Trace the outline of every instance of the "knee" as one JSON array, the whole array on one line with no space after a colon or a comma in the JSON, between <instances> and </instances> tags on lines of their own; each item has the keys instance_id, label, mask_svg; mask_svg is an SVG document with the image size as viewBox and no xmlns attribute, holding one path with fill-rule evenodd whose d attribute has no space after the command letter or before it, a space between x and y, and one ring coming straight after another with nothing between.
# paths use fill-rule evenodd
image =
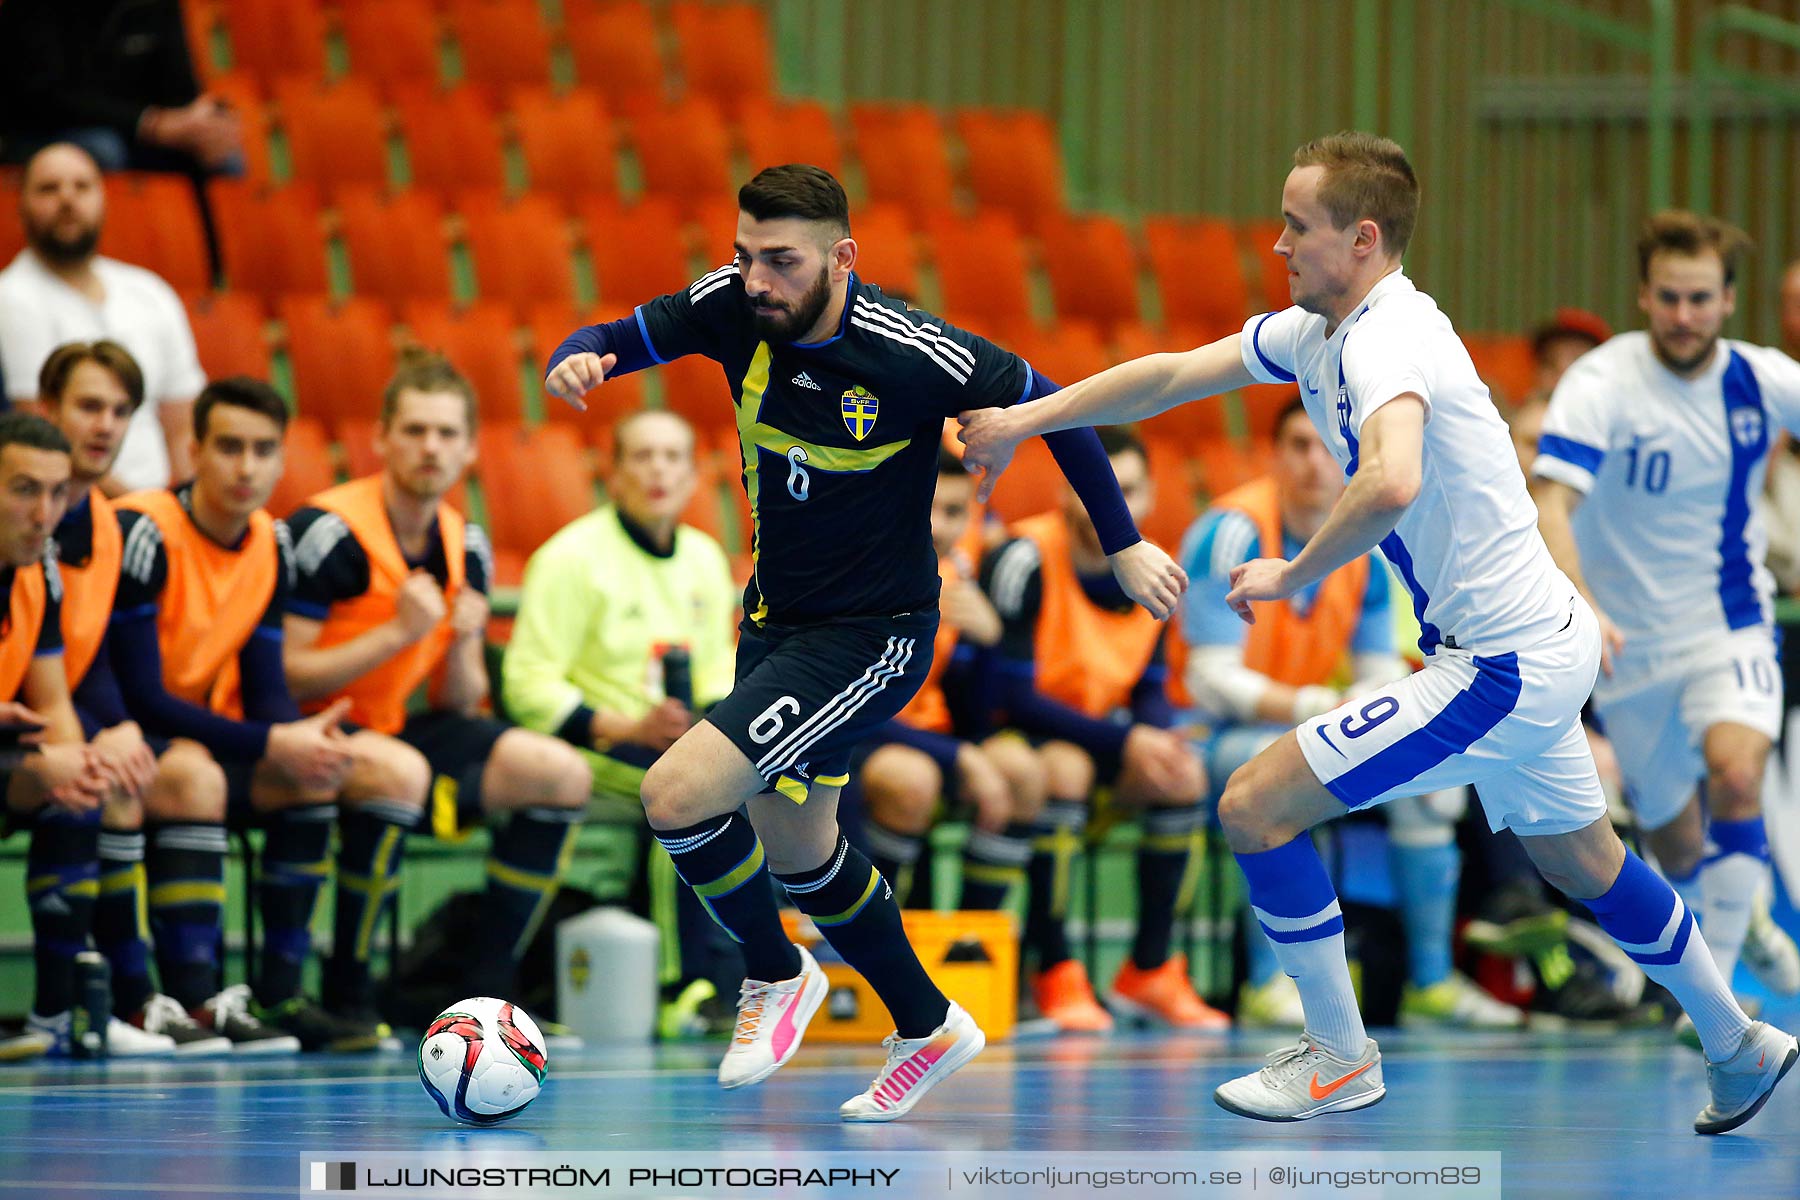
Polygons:
<instances>
[{"instance_id":1,"label":"knee","mask_svg":"<svg viewBox=\"0 0 1800 1200\"><path fill-rule=\"evenodd\" d=\"M1144 801L1154 807L1180 808L1198 805L1206 794L1207 783L1203 766L1198 755L1190 751L1178 760L1178 768L1166 782L1148 785Z\"/></svg>"},{"instance_id":2,"label":"knee","mask_svg":"<svg viewBox=\"0 0 1800 1200\"><path fill-rule=\"evenodd\" d=\"M146 804L150 817L160 821L182 821L204 823L222 823L226 817L227 785L223 769L204 748L194 742L178 741L159 758L155 783L148 795Z\"/></svg>"},{"instance_id":3,"label":"knee","mask_svg":"<svg viewBox=\"0 0 1800 1200\"><path fill-rule=\"evenodd\" d=\"M432 784L432 772L427 760L417 749L393 738L360 732L352 738L354 763L343 798L352 804L372 800L381 800L411 807L422 807Z\"/></svg>"},{"instance_id":4,"label":"knee","mask_svg":"<svg viewBox=\"0 0 1800 1200\"><path fill-rule=\"evenodd\" d=\"M496 798L509 798L521 803L558 808L580 808L586 805L592 789L592 771L587 761L576 749L561 740L514 728L498 739L484 774L483 792L491 807Z\"/></svg>"},{"instance_id":5,"label":"knee","mask_svg":"<svg viewBox=\"0 0 1800 1200\"><path fill-rule=\"evenodd\" d=\"M108 799L103 805L101 826L103 830L114 832L134 832L142 828L145 814L145 803L136 797L128 795L117 795Z\"/></svg>"},{"instance_id":6,"label":"knee","mask_svg":"<svg viewBox=\"0 0 1800 1200\"><path fill-rule=\"evenodd\" d=\"M704 820L708 814L699 810L697 804L702 789L699 780L665 754L649 767L640 786L640 796L649 825L656 830L681 829Z\"/></svg>"},{"instance_id":7,"label":"knee","mask_svg":"<svg viewBox=\"0 0 1800 1200\"><path fill-rule=\"evenodd\" d=\"M1240 768L1231 775L1220 798L1218 816L1232 850L1247 853L1260 852L1285 843L1300 831L1285 829L1269 818L1269 802L1254 762Z\"/></svg>"},{"instance_id":8,"label":"knee","mask_svg":"<svg viewBox=\"0 0 1800 1200\"><path fill-rule=\"evenodd\" d=\"M1707 779L1707 798L1709 811L1715 819L1742 820L1756 816L1760 811L1760 798L1763 772L1761 763L1739 758L1726 762L1709 764Z\"/></svg>"},{"instance_id":9,"label":"knee","mask_svg":"<svg viewBox=\"0 0 1800 1200\"><path fill-rule=\"evenodd\" d=\"M886 827L902 833L922 833L930 826L943 786L942 771L928 755L906 746L889 745L882 747L869 756L861 772L863 794L870 816Z\"/></svg>"},{"instance_id":10,"label":"knee","mask_svg":"<svg viewBox=\"0 0 1800 1200\"><path fill-rule=\"evenodd\" d=\"M1045 774L1047 791L1050 797L1061 800L1086 800L1094 791L1096 771L1092 758L1078 747L1066 742L1049 742L1039 751Z\"/></svg>"},{"instance_id":11,"label":"knee","mask_svg":"<svg viewBox=\"0 0 1800 1200\"><path fill-rule=\"evenodd\" d=\"M1022 823L1035 820L1042 811L1047 790L1047 774L1043 763L1029 745L1014 737L989 739L982 747L1006 781L1012 800L1011 820Z\"/></svg>"}]
</instances>

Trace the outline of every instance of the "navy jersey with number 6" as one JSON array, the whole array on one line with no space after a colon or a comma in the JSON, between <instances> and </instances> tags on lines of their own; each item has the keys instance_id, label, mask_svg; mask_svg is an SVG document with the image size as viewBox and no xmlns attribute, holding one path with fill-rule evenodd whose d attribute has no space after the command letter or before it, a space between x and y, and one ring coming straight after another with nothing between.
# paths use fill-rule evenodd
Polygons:
<instances>
[{"instance_id":1,"label":"navy jersey with number 6","mask_svg":"<svg viewBox=\"0 0 1800 1200\"><path fill-rule=\"evenodd\" d=\"M721 363L734 400L743 479L754 521L754 573L745 593L745 612L754 622L786 625L929 610L937 605L939 579L930 534L930 511L944 420L965 409L1012 405L1025 395L1032 373L1019 356L889 297L852 274L843 318L834 336L815 343L768 342L756 332L737 265L727 264L679 292L652 300L637 309L637 325L655 362L698 353Z\"/></svg>"}]
</instances>

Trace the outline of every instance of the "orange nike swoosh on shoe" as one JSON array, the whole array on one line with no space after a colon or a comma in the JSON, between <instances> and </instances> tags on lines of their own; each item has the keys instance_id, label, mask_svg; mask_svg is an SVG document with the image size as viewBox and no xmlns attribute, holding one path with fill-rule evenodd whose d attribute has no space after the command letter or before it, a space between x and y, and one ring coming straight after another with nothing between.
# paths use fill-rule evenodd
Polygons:
<instances>
[{"instance_id":1,"label":"orange nike swoosh on shoe","mask_svg":"<svg viewBox=\"0 0 1800 1200\"><path fill-rule=\"evenodd\" d=\"M1309 1089L1312 1099L1321 1100L1327 1098L1346 1083L1370 1069L1375 1064L1371 1062L1341 1077L1327 1085L1321 1086L1318 1075L1316 1071L1309 1085Z\"/></svg>"},{"instance_id":2,"label":"orange nike swoosh on shoe","mask_svg":"<svg viewBox=\"0 0 1800 1200\"><path fill-rule=\"evenodd\" d=\"M1759 1060L1757 1066L1759 1070L1764 1066L1766 1059L1766 1051L1761 1055L1759 1056Z\"/></svg>"}]
</instances>

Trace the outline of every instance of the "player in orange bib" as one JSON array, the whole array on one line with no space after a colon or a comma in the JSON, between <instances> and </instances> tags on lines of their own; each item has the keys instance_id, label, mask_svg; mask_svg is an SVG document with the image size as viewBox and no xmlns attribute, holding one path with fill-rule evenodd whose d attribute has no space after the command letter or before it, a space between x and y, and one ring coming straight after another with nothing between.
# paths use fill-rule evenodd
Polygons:
<instances>
[{"instance_id":1,"label":"player in orange bib","mask_svg":"<svg viewBox=\"0 0 1800 1200\"><path fill-rule=\"evenodd\" d=\"M999 643L1002 620L979 585L976 565L968 552L975 483L955 454L941 450L932 511L932 539L938 558L942 613L928 673L920 689L898 716L872 732L857 775L864 807L860 843L905 903L931 908L929 896L918 896L910 876L939 807L966 804L974 809L974 824L963 857L960 909L1001 908L1013 883L1022 880L1030 852L1030 830L1046 799L1044 768L1028 742L1016 737L988 735L986 652Z\"/></svg>"},{"instance_id":2,"label":"player in orange bib","mask_svg":"<svg viewBox=\"0 0 1800 1200\"><path fill-rule=\"evenodd\" d=\"M591 785L590 768L566 742L480 714L489 690L483 650L493 563L485 534L446 500L475 456L476 395L468 381L440 354L411 352L385 390L377 436L384 469L313 496L289 521L295 541L296 578L285 615L285 663L290 687L306 712L347 700L350 721L396 738L424 754L433 775L430 810L420 831L456 841L488 816L500 815L487 865L487 896L468 956L468 988L498 996L514 994L518 961L536 933L568 868ZM406 806L365 805L341 815L335 947L325 973L324 1005L333 1012L371 1014L369 956L375 929L398 884L404 841L418 810ZM409 699L426 686L424 711L409 712Z\"/></svg>"},{"instance_id":3,"label":"player in orange bib","mask_svg":"<svg viewBox=\"0 0 1800 1200\"><path fill-rule=\"evenodd\" d=\"M1096 785L1110 786L1115 804L1142 811L1143 837L1137 861L1138 925L1130 956L1121 966L1108 995L1114 1010L1183 1028L1220 1029L1229 1019L1200 1000L1189 977L1185 955L1170 953L1174 921L1190 890L1187 881L1205 790L1205 773L1197 755L1171 728L1175 713L1166 690L1164 625L1131 604L1108 579L1093 528L1080 507L1066 497L1062 508L1015 523L1014 538L990 558L983 582L1005 625L998 653L999 699L1010 725L1036 740L1047 774L1048 800L1033 833L1025 946L1037 959L1033 990L1040 1011L1066 1031L1107 1031L1114 1019L1097 1001L1083 964L1071 956L1064 928L1070 859L1084 829ZM1144 444L1128 428L1101 429L1101 441L1135 520L1141 522L1152 506L1152 493Z\"/></svg>"},{"instance_id":4,"label":"player in orange bib","mask_svg":"<svg viewBox=\"0 0 1800 1200\"><path fill-rule=\"evenodd\" d=\"M257 1019L299 1039L303 1049L375 1050L386 1032L379 1024L330 1015L300 990L303 967L311 949L310 924L322 885L330 870L330 835L339 805L421 809L429 782L428 767L419 752L379 733L339 729L348 702L303 718L288 688L282 666L282 618L293 569L288 530L262 508L281 474L286 405L268 385L251 378L217 379L203 391L194 409L196 479L172 489L134 493L117 501L123 537L122 567L110 637L113 667L129 710L150 735L190 738L205 745L226 772L229 820L265 830L259 884L263 944L253 987L225 988L197 1015L205 1025ZM181 951L204 961L201 930L191 929L194 942Z\"/></svg>"}]
</instances>

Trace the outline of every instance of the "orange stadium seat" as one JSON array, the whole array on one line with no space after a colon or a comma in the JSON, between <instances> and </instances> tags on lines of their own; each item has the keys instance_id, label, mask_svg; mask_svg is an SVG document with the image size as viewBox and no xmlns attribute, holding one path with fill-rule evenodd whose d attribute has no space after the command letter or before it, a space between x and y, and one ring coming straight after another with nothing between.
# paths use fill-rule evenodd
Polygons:
<instances>
[{"instance_id":1,"label":"orange stadium seat","mask_svg":"<svg viewBox=\"0 0 1800 1200\"><path fill-rule=\"evenodd\" d=\"M532 427L515 423L484 425L477 434L480 475L487 504L490 534L497 550L503 548L527 556L564 525L589 511L595 504L595 476L576 430L564 423L548 423Z\"/></svg>"},{"instance_id":2,"label":"orange stadium seat","mask_svg":"<svg viewBox=\"0 0 1800 1200\"><path fill-rule=\"evenodd\" d=\"M179 6L190 56L197 78L204 84L218 73L212 50L214 32L219 26L218 5L211 0L189 0Z\"/></svg>"},{"instance_id":3,"label":"orange stadium seat","mask_svg":"<svg viewBox=\"0 0 1800 1200\"><path fill-rule=\"evenodd\" d=\"M593 200L615 198L618 192L614 128L598 92L586 88L558 94L543 86L518 90L511 95L511 117L532 190L557 197L570 212Z\"/></svg>"},{"instance_id":4,"label":"orange stadium seat","mask_svg":"<svg viewBox=\"0 0 1800 1200\"><path fill-rule=\"evenodd\" d=\"M607 202L585 205L581 211L591 263L593 267L601 312L618 317L657 295L679 291L692 282L681 222L671 203L654 196L628 208Z\"/></svg>"},{"instance_id":5,"label":"orange stadium seat","mask_svg":"<svg viewBox=\"0 0 1800 1200\"><path fill-rule=\"evenodd\" d=\"M620 0L614 3L568 6L564 34L580 82L601 91L611 112L626 114L640 113L659 107L666 98L667 90L658 33L651 6L643 0Z\"/></svg>"},{"instance_id":6,"label":"orange stadium seat","mask_svg":"<svg viewBox=\"0 0 1800 1200\"><path fill-rule=\"evenodd\" d=\"M1038 231L1065 216L1061 155L1054 128L1043 112L968 108L957 111L953 122L968 154L966 161L969 184L979 206L1010 212L1024 229Z\"/></svg>"},{"instance_id":7,"label":"orange stadium seat","mask_svg":"<svg viewBox=\"0 0 1800 1200\"><path fill-rule=\"evenodd\" d=\"M730 388L719 363L703 356L691 355L649 369L660 382L664 407L681 415L693 424L703 445L712 445L728 437L735 437L736 416Z\"/></svg>"},{"instance_id":8,"label":"orange stadium seat","mask_svg":"<svg viewBox=\"0 0 1800 1200\"><path fill-rule=\"evenodd\" d=\"M406 145L412 184L447 195L465 189L503 189L506 184L505 155L501 125L480 89L466 86L442 90L428 83L415 82L396 85L391 91L400 130Z\"/></svg>"},{"instance_id":9,"label":"orange stadium seat","mask_svg":"<svg viewBox=\"0 0 1800 1200\"><path fill-rule=\"evenodd\" d=\"M290 77L277 80L273 89L280 124L286 135L293 179L315 183L328 190L350 183L385 184L388 178L387 121L371 85L359 79L344 79L327 89L310 79Z\"/></svg>"},{"instance_id":10,"label":"orange stadium seat","mask_svg":"<svg viewBox=\"0 0 1800 1200\"><path fill-rule=\"evenodd\" d=\"M1037 371L1059 385L1073 384L1111 366L1111 358L1097 329L1089 322L1065 321L1048 331L1025 328L1017 331L1002 341L1005 346L1026 359Z\"/></svg>"},{"instance_id":11,"label":"orange stadium seat","mask_svg":"<svg viewBox=\"0 0 1800 1200\"><path fill-rule=\"evenodd\" d=\"M669 198L688 215L696 215L721 196L732 194L735 188L728 132L716 109L709 101L692 99L638 115L629 122L633 143L642 171L645 192Z\"/></svg>"},{"instance_id":12,"label":"orange stadium seat","mask_svg":"<svg viewBox=\"0 0 1800 1200\"><path fill-rule=\"evenodd\" d=\"M443 351L474 386L482 421L520 421L525 416L520 347L515 337L512 312L504 305L483 300L459 310L440 302L412 302L401 311L401 319L414 343Z\"/></svg>"},{"instance_id":13,"label":"orange stadium seat","mask_svg":"<svg viewBox=\"0 0 1800 1200\"><path fill-rule=\"evenodd\" d=\"M584 319L570 309L546 305L532 310L529 326L530 350L533 378L539 381L540 400L545 419L578 426L585 440L599 453L599 470L603 477L609 474L612 445L611 428L621 418L646 407L644 384L647 372L635 372L610 379L586 397L587 411L579 410L559 399L541 393L541 380L550 356L567 336L583 325L594 323L594 319Z\"/></svg>"},{"instance_id":14,"label":"orange stadium seat","mask_svg":"<svg viewBox=\"0 0 1800 1200\"><path fill-rule=\"evenodd\" d=\"M773 101L766 98L745 99L737 108L737 124L750 172L755 173L765 167L790 163L810 163L841 177L843 160L842 148L835 122L827 109L815 100Z\"/></svg>"},{"instance_id":15,"label":"orange stadium seat","mask_svg":"<svg viewBox=\"0 0 1800 1200\"><path fill-rule=\"evenodd\" d=\"M1011 328L1032 320L1027 284L1028 265L1024 242L1008 218L985 212L970 220L943 213L928 218L929 239L938 277L945 317L960 324L972 322L985 328L1000 327Z\"/></svg>"},{"instance_id":16,"label":"orange stadium seat","mask_svg":"<svg viewBox=\"0 0 1800 1200\"><path fill-rule=\"evenodd\" d=\"M102 250L106 255L152 270L178 291L191 293L206 290L212 282L205 237L192 182L177 174L119 173L106 180L108 219L104 226Z\"/></svg>"},{"instance_id":17,"label":"orange stadium seat","mask_svg":"<svg viewBox=\"0 0 1800 1200\"><path fill-rule=\"evenodd\" d=\"M244 181L266 186L271 178L268 110L262 84L245 72L234 72L213 75L204 85L207 93L223 101L236 110L240 122L245 164Z\"/></svg>"},{"instance_id":18,"label":"orange stadium seat","mask_svg":"<svg viewBox=\"0 0 1800 1200\"><path fill-rule=\"evenodd\" d=\"M717 463L702 459L698 465L694 495L680 516L680 521L701 531L723 544L727 544L733 539L727 532L727 506L721 491L724 481Z\"/></svg>"},{"instance_id":19,"label":"orange stadium seat","mask_svg":"<svg viewBox=\"0 0 1800 1200\"><path fill-rule=\"evenodd\" d=\"M555 202L547 196L528 194L506 203L492 191L463 194L458 200L468 247L474 266L480 296L510 304L521 315L538 303L575 304L575 284L567 220Z\"/></svg>"},{"instance_id":20,"label":"orange stadium seat","mask_svg":"<svg viewBox=\"0 0 1800 1200\"><path fill-rule=\"evenodd\" d=\"M1200 443L1190 450L1190 458L1197 463L1205 492L1210 497L1216 497L1267 473L1269 466L1268 443L1252 443L1248 445L1234 441L1214 440Z\"/></svg>"},{"instance_id":21,"label":"orange stadium seat","mask_svg":"<svg viewBox=\"0 0 1800 1200\"><path fill-rule=\"evenodd\" d=\"M390 84L405 81L437 82L440 77L440 32L438 19L430 0L358 0L339 6L339 20L352 74Z\"/></svg>"},{"instance_id":22,"label":"orange stadium seat","mask_svg":"<svg viewBox=\"0 0 1800 1200\"><path fill-rule=\"evenodd\" d=\"M344 188L337 205L339 225L355 291L379 298L396 307L410 300L448 301L451 297L451 270L443 206L436 195L412 189L391 195L371 186Z\"/></svg>"},{"instance_id":23,"label":"orange stadium seat","mask_svg":"<svg viewBox=\"0 0 1800 1200\"><path fill-rule=\"evenodd\" d=\"M860 278L879 287L889 295L916 302L919 297L920 254L916 226L903 209L896 205L874 203L852 209L852 234L858 245L856 272Z\"/></svg>"},{"instance_id":24,"label":"orange stadium seat","mask_svg":"<svg viewBox=\"0 0 1800 1200\"><path fill-rule=\"evenodd\" d=\"M1288 286L1286 260L1274 253L1273 246L1283 231L1284 223L1274 218L1248 221L1240 227L1240 239L1255 266L1259 283L1251 303L1265 311L1274 311L1291 306L1292 301Z\"/></svg>"},{"instance_id":25,"label":"orange stadium seat","mask_svg":"<svg viewBox=\"0 0 1800 1200\"><path fill-rule=\"evenodd\" d=\"M1146 437L1170 438L1189 448L1190 457L1196 452L1194 448L1206 443L1224 441L1228 426L1224 400L1215 398L1181 405L1141 423L1141 430ZM1127 325L1115 331L1114 360L1121 362L1160 352L1175 352L1191 349L1212 339L1195 329L1158 329L1140 325Z\"/></svg>"},{"instance_id":26,"label":"orange stadium seat","mask_svg":"<svg viewBox=\"0 0 1800 1200\"><path fill-rule=\"evenodd\" d=\"M1264 385L1258 384L1245 387L1239 394L1247 428L1252 439L1264 441L1273 440L1276 418L1299 394L1297 386L1289 384Z\"/></svg>"},{"instance_id":27,"label":"orange stadium seat","mask_svg":"<svg viewBox=\"0 0 1800 1200\"><path fill-rule=\"evenodd\" d=\"M856 138L856 152L862 166L870 199L901 204L916 214L945 213L953 207L955 189L942 127L934 110L921 104L860 103L851 106L851 120Z\"/></svg>"},{"instance_id":28,"label":"orange stadium seat","mask_svg":"<svg viewBox=\"0 0 1800 1200\"><path fill-rule=\"evenodd\" d=\"M260 300L245 293L213 293L188 306L188 316L202 366L209 379L243 374L266 381L271 376L271 350L265 335L265 316Z\"/></svg>"},{"instance_id":29,"label":"orange stadium seat","mask_svg":"<svg viewBox=\"0 0 1800 1200\"><path fill-rule=\"evenodd\" d=\"M688 94L708 97L725 113L736 113L745 102L765 97L770 93L773 56L763 6L749 3L697 3L692 0L677 0L669 8L676 39L677 58Z\"/></svg>"},{"instance_id":30,"label":"orange stadium seat","mask_svg":"<svg viewBox=\"0 0 1800 1200\"><path fill-rule=\"evenodd\" d=\"M283 293L325 292L328 287L328 252L326 234L316 187L299 183L267 193L242 180L212 180L208 184L226 277L232 289L257 295L267 304Z\"/></svg>"},{"instance_id":31,"label":"orange stadium seat","mask_svg":"<svg viewBox=\"0 0 1800 1200\"><path fill-rule=\"evenodd\" d=\"M1530 339L1525 336L1464 334L1463 339L1481 379L1488 384L1496 402L1503 407L1518 404L1535 386L1537 370Z\"/></svg>"},{"instance_id":32,"label":"orange stadium seat","mask_svg":"<svg viewBox=\"0 0 1800 1200\"><path fill-rule=\"evenodd\" d=\"M1251 314L1248 285L1244 273L1239 242L1230 224L1216 218L1149 217L1143 222L1151 269L1156 281L1166 323L1210 326L1240 326Z\"/></svg>"},{"instance_id":33,"label":"orange stadium seat","mask_svg":"<svg viewBox=\"0 0 1800 1200\"><path fill-rule=\"evenodd\" d=\"M380 396L391 373L393 354L389 312L382 303L367 297L354 297L334 306L327 297L314 295L284 297L277 306L277 315L284 324L299 412L333 423L371 413L378 408Z\"/></svg>"},{"instance_id":34,"label":"orange stadium seat","mask_svg":"<svg viewBox=\"0 0 1800 1200\"><path fill-rule=\"evenodd\" d=\"M284 456L282 473L266 507L277 519L289 516L309 498L336 484L336 475L324 424L316 418L302 415L290 419L284 438Z\"/></svg>"},{"instance_id":35,"label":"orange stadium seat","mask_svg":"<svg viewBox=\"0 0 1800 1200\"><path fill-rule=\"evenodd\" d=\"M1154 488L1154 500L1151 513L1142 524L1141 533L1173 555L1177 551L1184 533L1198 514L1199 509L1189 469L1187 449L1179 440L1146 436L1147 461Z\"/></svg>"},{"instance_id":36,"label":"orange stadium seat","mask_svg":"<svg viewBox=\"0 0 1800 1200\"><path fill-rule=\"evenodd\" d=\"M1073 217L1051 223L1044 229L1044 263L1059 318L1090 320L1108 329L1139 319L1137 257L1128 232L1116 218L1099 215Z\"/></svg>"},{"instance_id":37,"label":"orange stadium seat","mask_svg":"<svg viewBox=\"0 0 1800 1200\"><path fill-rule=\"evenodd\" d=\"M463 80L480 85L497 86L544 84L550 82L551 40L537 0L452 0L448 7L449 23L461 52Z\"/></svg>"},{"instance_id":38,"label":"orange stadium seat","mask_svg":"<svg viewBox=\"0 0 1800 1200\"><path fill-rule=\"evenodd\" d=\"M266 79L281 75L302 75L316 80L324 77L326 65L326 24L318 0L230 0L217 6L228 36L234 66Z\"/></svg>"},{"instance_id":39,"label":"orange stadium seat","mask_svg":"<svg viewBox=\"0 0 1800 1200\"><path fill-rule=\"evenodd\" d=\"M990 503L990 509L1007 523L1055 508L1059 502L1064 479L1046 443L1040 438L1030 438L1021 444L1012 461L1000 479Z\"/></svg>"}]
</instances>

